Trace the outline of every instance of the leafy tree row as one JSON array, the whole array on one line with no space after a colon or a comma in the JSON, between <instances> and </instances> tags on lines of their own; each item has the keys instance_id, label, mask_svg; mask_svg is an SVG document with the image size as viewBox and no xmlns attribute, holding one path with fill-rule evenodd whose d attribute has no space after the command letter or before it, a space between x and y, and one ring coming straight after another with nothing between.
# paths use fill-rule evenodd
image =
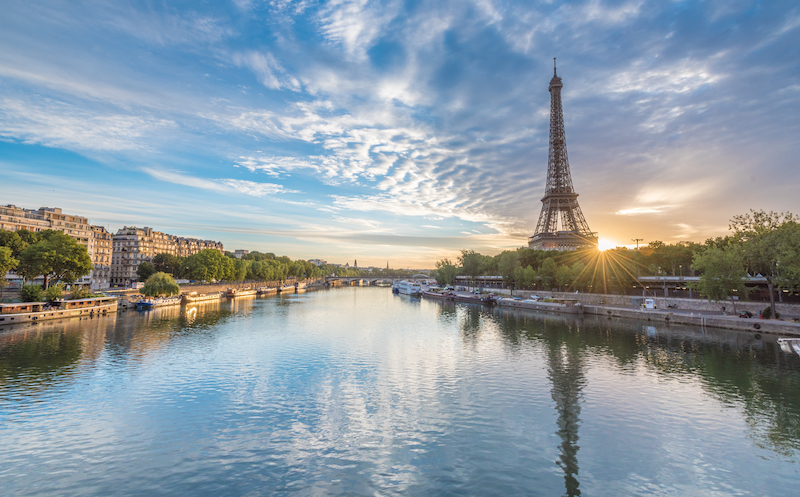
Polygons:
<instances>
[{"instance_id":1,"label":"leafy tree row","mask_svg":"<svg viewBox=\"0 0 800 497\"><path fill-rule=\"evenodd\" d=\"M317 266L305 260L293 260L285 256L277 257L271 253L251 252L239 259L229 252L223 253L211 248L190 256L181 257L169 254L157 254L152 261L140 264L137 273L140 281L146 281L153 273L162 272L180 278L201 281L283 281L289 278L306 279L314 279L332 275L343 277L369 276L374 277L387 277L407 276L408 272L392 270L374 270L371 274L364 270L353 268L349 269L330 265Z\"/></svg>"}]
</instances>

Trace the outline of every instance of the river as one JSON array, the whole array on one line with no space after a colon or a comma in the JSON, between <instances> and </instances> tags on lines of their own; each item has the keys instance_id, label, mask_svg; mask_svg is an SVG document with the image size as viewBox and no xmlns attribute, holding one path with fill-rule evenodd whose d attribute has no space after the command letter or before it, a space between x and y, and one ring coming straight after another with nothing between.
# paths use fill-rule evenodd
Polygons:
<instances>
[{"instance_id":1,"label":"river","mask_svg":"<svg viewBox=\"0 0 800 497\"><path fill-rule=\"evenodd\" d=\"M781 352L772 336L589 317L582 318L436 302L394 295L387 288L348 288L198 305L196 311L174 307L89 319L0 327L0 484L4 495L504 495L796 495L800 478L800 358Z\"/></svg>"}]
</instances>

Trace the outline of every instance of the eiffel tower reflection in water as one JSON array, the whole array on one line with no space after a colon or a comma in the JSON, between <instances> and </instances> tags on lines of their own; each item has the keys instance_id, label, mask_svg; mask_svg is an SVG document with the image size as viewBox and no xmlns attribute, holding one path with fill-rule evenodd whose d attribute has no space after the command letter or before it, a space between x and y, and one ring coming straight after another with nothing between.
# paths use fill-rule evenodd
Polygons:
<instances>
[{"instance_id":1,"label":"eiffel tower reflection in water","mask_svg":"<svg viewBox=\"0 0 800 497\"><path fill-rule=\"evenodd\" d=\"M551 396L555 403L558 414L556 432L561 439L560 450L560 458L556 462L564 471L565 496L573 497L580 495L578 475L579 471L578 459L579 441L578 433L580 422L580 405L583 387L585 382L583 358L580 349L580 341L572 340L563 341L555 337L551 337L547 342L546 351L548 367L548 374L552 384Z\"/></svg>"}]
</instances>

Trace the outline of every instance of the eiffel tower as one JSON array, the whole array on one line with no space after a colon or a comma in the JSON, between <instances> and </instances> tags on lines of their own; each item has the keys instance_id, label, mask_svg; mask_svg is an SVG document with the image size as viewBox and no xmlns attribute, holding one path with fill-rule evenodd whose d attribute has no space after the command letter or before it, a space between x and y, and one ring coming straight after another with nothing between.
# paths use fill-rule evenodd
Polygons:
<instances>
[{"instance_id":1,"label":"eiffel tower","mask_svg":"<svg viewBox=\"0 0 800 497\"><path fill-rule=\"evenodd\" d=\"M577 199L578 195L573 188L568 161L561 99L562 79L557 76L554 57L554 75L549 84L549 91L551 95L550 132L547 185L542 201L543 205L534 235L529 238L529 248L543 250L573 250L580 247L597 246L598 242L597 233L591 232L579 206ZM561 218L561 230L558 225Z\"/></svg>"}]
</instances>

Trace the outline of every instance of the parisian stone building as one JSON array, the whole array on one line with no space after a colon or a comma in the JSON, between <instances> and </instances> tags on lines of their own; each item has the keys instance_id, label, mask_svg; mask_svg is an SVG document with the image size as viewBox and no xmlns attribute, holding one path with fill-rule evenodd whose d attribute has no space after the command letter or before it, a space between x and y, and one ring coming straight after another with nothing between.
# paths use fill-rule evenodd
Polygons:
<instances>
[{"instance_id":1,"label":"parisian stone building","mask_svg":"<svg viewBox=\"0 0 800 497\"><path fill-rule=\"evenodd\" d=\"M110 239L108 244L101 243L101 247L108 252L105 256L95 255L95 249L98 245L95 228L89 224L88 219L81 216L66 214L59 208L42 207L37 210L33 209L26 209L10 204L0 207L0 230L16 231L24 229L33 232L38 232L46 230L54 230L61 231L74 239L86 248L95 268L101 259L106 259L105 265L110 264ZM108 282L102 284L103 276L97 277L94 268L91 273L74 283L82 285L90 286L94 289L108 288Z\"/></svg>"},{"instance_id":2,"label":"parisian stone building","mask_svg":"<svg viewBox=\"0 0 800 497\"><path fill-rule=\"evenodd\" d=\"M150 262L158 254L164 253L182 257L186 257L207 249L214 249L223 252L223 243L214 241L179 237L156 231L151 228L123 227L112 238L112 254L110 270L110 279L112 285L126 285L138 280L137 269L142 262Z\"/></svg>"}]
</instances>

